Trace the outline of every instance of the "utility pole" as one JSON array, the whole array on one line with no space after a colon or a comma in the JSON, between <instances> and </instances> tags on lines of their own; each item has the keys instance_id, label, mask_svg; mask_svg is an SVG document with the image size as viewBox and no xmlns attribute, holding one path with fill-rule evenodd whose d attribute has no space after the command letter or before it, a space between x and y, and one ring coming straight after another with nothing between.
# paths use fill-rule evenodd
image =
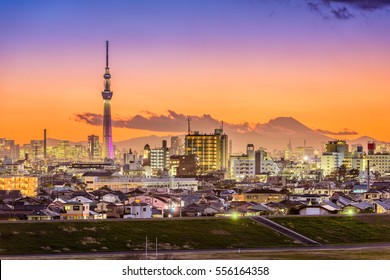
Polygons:
<instances>
[{"instance_id":1,"label":"utility pole","mask_svg":"<svg viewBox=\"0 0 390 280\"><path fill-rule=\"evenodd\" d=\"M156 236L156 245L155 258L157 261L158 257L158 252L157 254L158 246L158 240Z\"/></svg>"},{"instance_id":2,"label":"utility pole","mask_svg":"<svg viewBox=\"0 0 390 280\"><path fill-rule=\"evenodd\" d=\"M147 261L148 257L148 239L146 235L146 239L145 254L145 258Z\"/></svg>"},{"instance_id":3,"label":"utility pole","mask_svg":"<svg viewBox=\"0 0 390 280\"><path fill-rule=\"evenodd\" d=\"M367 160L367 168L368 172L366 173L368 173L367 184L367 191L369 191L370 185L370 162L371 161Z\"/></svg>"},{"instance_id":4,"label":"utility pole","mask_svg":"<svg viewBox=\"0 0 390 280\"><path fill-rule=\"evenodd\" d=\"M180 195L179 199L180 197L180 207L179 205L180 209L180 218L182 218L182 200Z\"/></svg>"}]
</instances>

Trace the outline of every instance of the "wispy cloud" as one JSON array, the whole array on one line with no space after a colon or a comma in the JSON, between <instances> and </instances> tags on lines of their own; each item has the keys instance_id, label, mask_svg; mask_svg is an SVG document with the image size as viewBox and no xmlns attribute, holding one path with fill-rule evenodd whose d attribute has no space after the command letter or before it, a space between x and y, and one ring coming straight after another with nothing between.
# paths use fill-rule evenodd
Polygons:
<instances>
[{"instance_id":1,"label":"wispy cloud","mask_svg":"<svg viewBox=\"0 0 390 280\"><path fill-rule=\"evenodd\" d=\"M390 0L306 0L306 4L309 10L316 13L320 14L324 19L334 18L340 20L348 20L354 18L355 16L351 9L365 11L372 11L386 8L390 6Z\"/></svg>"},{"instance_id":2,"label":"wispy cloud","mask_svg":"<svg viewBox=\"0 0 390 280\"><path fill-rule=\"evenodd\" d=\"M390 6L390 0L320 0L323 2L332 3L337 3L354 6L360 9L366 10L370 10L381 9Z\"/></svg>"},{"instance_id":3,"label":"wispy cloud","mask_svg":"<svg viewBox=\"0 0 390 280\"><path fill-rule=\"evenodd\" d=\"M157 114L146 111L134 116L126 117L112 117L112 123L113 127L146 130L156 132L170 132L183 133L187 132L188 126L188 117L191 121L191 130L206 133L212 133L215 128L220 128L222 124L222 120L215 118L209 114L197 115L184 115L168 109L167 114ZM226 122L223 123L224 130L228 133L260 133L265 134L282 133L287 134L299 132L300 133L307 133L310 129L291 117L280 117L269 121L267 124L242 122L237 124ZM92 113L83 113L75 114L73 118L76 121L95 126L101 126L103 122L103 115ZM318 129L315 131L328 135L356 135L360 133L345 128L343 131L336 132L322 129Z\"/></svg>"},{"instance_id":4,"label":"wispy cloud","mask_svg":"<svg viewBox=\"0 0 390 280\"><path fill-rule=\"evenodd\" d=\"M78 122L82 122L87 124L96 126L98 125L102 125L103 117L103 116L99 114L89 113L82 113L78 114L75 114L74 119L74 120Z\"/></svg>"},{"instance_id":5,"label":"wispy cloud","mask_svg":"<svg viewBox=\"0 0 390 280\"><path fill-rule=\"evenodd\" d=\"M356 135L360 134L358 132L347 129L345 129L342 131L338 131L338 132L327 130L318 129L315 131L322 133L322 134L331 135Z\"/></svg>"},{"instance_id":6,"label":"wispy cloud","mask_svg":"<svg viewBox=\"0 0 390 280\"><path fill-rule=\"evenodd\" d=\"M149 112L144 112L141 114L125 118L126 117L114 117L111 124L115 127L137 129L162 132L186 132L188 125L188 118L190 118L192 123L191 128L193 130L197 130L207 132L211 132L216 128L221 127L222 121L215 118L208 114L204 114L199 116L189 116L177 113L171 110L169 110L166 115L160 115ZM102 125L103 117L101 114L89 113L79 113L74 116L74 121L82 122L91 125L98 126ZM248 123L244 122L240 124L225 123L223 127L227 130L233 130L240 133L251 131L251 127Z\"/></svg>"},{"instance_id":7,"label":"wispy cloud","mask_svg":"<svg viewBox=\"0 0 390 280\"><path fill-rule=\"evenodd\" d=\"M354 17L354 15L350 13L348 9L345 7L341 7L343 8L333 9L331 11L335 18L342 20L346 20L350 19Z\"/></svg>"}]
</instances>

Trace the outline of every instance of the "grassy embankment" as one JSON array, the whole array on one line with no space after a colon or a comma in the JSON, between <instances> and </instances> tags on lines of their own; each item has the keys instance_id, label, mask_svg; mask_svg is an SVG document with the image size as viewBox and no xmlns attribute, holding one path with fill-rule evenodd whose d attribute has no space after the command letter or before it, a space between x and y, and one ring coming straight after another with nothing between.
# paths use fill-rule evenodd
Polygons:
<instances>
[{"instance_id":1,"label":"grassy embankment","mask_svg":"<svg viewBox=\"0 0 390 280\"><path fill-rule=\"evenodd\" d=\"M149 240L149 250L155 250L156 236L158 240L158 249L206 249L287 246L295 245L294 241L269 229L262 226L250 219L240 219L236 220L224 219L185 219L181 220L101 221L56 222L14 223L0 223L0 254L17 254L83 252L145 250L146 235Z\"/></svg>"},{"instance_id":2,"label":"grassy embankment","mask_svg":"<svg viewBox=\"0 0 390 280\"><path fill-rule=\"evenodd\" d=\"M300 216L294 217L278 217L272 218L272 220L301 234L317 241L323 244L345 244L368 243L381 243L390 242L390 215L362 215L360 216L337 216L315 217L304 217Z\"/></svg>"},{"instance_id":3,"label":"grassy embankment","mask_svg":"<svg viewBox=\"0 0 390 280\"><path fill-rule=\"evenodd\" d=\"M68 222L0 223L0 254L43 254L81 252L123 252L135 250L145 251L145 239L148 235L149 243L148 250L155 251L155 238L158 237L158 250L181 249L215 249L238 248L273 247L290 247L298 244L288 238L260 225L252 220L244 218L236 220L211 218L209 219L151 220L137 221L133 220L119 221L88 221ZM343 244L390 243L390 215L367 215L365 216L291 217L279 217L271 218L275 221L323 244ZM327 252L308 253L302 252L288 252L282 253L274 252L275 258L290 258L294 259L307 258L309 253L315 259L328 258L336 258L328 254L340 255L336 253ZM366 249L356 253L354 259L360 257L369 258L362 253L370 254ZM246 258L256 257L261 258L261 253L250 253ZM264 253L265 258L272 258L272 254ZM382 258L389 259L387 251ZM344 259L348 254L343 254Z\"/></svg>"}]
</instances>

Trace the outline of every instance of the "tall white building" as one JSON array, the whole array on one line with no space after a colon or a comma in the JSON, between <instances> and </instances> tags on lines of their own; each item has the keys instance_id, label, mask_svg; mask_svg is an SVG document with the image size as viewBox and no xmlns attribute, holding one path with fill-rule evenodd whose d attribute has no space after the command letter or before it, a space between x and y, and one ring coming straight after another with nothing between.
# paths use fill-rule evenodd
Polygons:
<instances>
[{"instance_id":1,"label":"tall white building","mask_svg":"<svg viewBox=\"0 0 390 280\"><path fill-rule=\"evenodd\" d=\"M370 155L370 154L366 156L366 160L369 160L370 168L371 171L374 172L379 172L381 175L388 174L390 173L390 154L384 153L386 154L382 154L378 153L379 154L374 154Z\"/></svg>"},{"instance_id":2,"label":"tall white building","mask_svg":"<svg viewBox=\"0 0 390 280\"><path fill-rule=\"evenodd\" d=\"M348 151L348 146L344 140L337 140L335 141L329 141L326 145L326 152L323 153L321 157L321 167L324 176L328 176L329 175L333 172L337 170L343 163L344 158L350 156L349 149Z\"/></svg>"},{"instance_id":3,"label":"tall white building","mask_svg":"<svg viewBox=\"0 0 390 280\"><path fill-rule=\"evenodd\" d=\"M169 150L167 147L167 143L164 139L163 142L163 146L160 148L155 148L150 150L150 164L153 176L164 175L168 174L169 167L170 163L170 159Z\"/></svg>"},{"instance_id":4,"label":"tall white building","mask_svg":"<svg viewBox=\"0 0 390 280\"><path fill-rule=\"evenodd\" d=\"M230 156L229 165L230 163L230 178L239 181L241 181L246 178L254 178L255 176L255 153L253 144L248 144L247 147L247 152L245 155L235 156Z\"/></svg>"},{"instance_id":5,"label":"tall white building","mask_svg":"<svg viewBox=\"0 0 390 280\"><path fill-rule=\"evenodd\" d=\"M342 165L342 162L344 157L341 153L335 152L331 153L323 153L321 157L321 167L324 176L328 176L329 175Z\"/></svg>"}]
</instances>

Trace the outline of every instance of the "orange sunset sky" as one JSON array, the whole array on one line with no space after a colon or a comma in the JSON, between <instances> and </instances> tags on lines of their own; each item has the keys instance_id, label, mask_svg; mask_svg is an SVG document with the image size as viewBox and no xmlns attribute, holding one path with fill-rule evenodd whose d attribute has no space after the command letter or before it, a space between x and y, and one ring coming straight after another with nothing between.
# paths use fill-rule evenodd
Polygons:
<instances>
[{"instance_id":1,"label":"orange sunset sky","mask_svg":"<svg viewBox=\"0 0 390 280\"><path fill-rule=\"evenodd\" d=\"M110 40L110 67L113 95L111 104L113 119L126 119L138 115L167 115L168 109L181 114L196 116L206 114L229 123L264 123L278 116L291 116L311 128L338 132L355 131L354 135L338 137L351 139L366 135L385 141L390 141L389 123L390 65L390 21L389 10L386 6L368 10L360 6L335 3L329 8L318 1L317 9L307 6L303 0L299 6L279 1L173 1L158 2L144 1L117 1L106 7L103 1L67 1L63 3L48 1L27 2L23 4L1 3L0 8L6 15L0 20L9 26L1 30L1 51L0 84L1 88L0 137L15 139L19 145L43 137L43 128L47 129L50 138L86 141L88 134L102 135L102 127L90 125L76 120L75 115L85 113L103 114L103 101L101 95L105 62L105 40ZM113 127L114 141L149 135L167 135L171 132ZM344 6L349 13L340 14Z\"/></svg>"}]
</instances>

